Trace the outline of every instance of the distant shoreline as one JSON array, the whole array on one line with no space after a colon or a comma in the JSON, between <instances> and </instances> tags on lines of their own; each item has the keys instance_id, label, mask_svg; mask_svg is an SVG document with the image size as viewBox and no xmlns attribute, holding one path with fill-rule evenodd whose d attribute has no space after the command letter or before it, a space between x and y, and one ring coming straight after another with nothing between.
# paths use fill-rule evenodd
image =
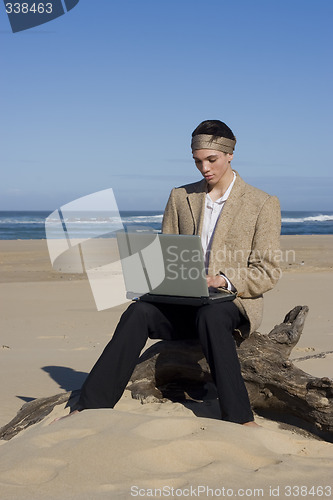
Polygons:
<instances>
[{"instance_id":1,"label":"distant shoreline","mask_svg":"<svg viewBox=\"0 0 333 500\"><path fill-rule=\"evenodd\" d=\"M45 227L45 221L51 212L46 211L0 211L0 240L37 240L46 238ZM333 211L286 211L282 210L282 235L333 235ZM99 211L91 213L90 212L77 214L65 214L63 220L67 230L71 233L70 237L85 238L100 237L119 229L119 219L113 214ZM120 211L121 224L128 227L149 228L156 232L161 231L163 211L159 210L146 210L128 211ZM52 237L60 237L55 236L52 232Z\"/></svg>"}]
</instances>

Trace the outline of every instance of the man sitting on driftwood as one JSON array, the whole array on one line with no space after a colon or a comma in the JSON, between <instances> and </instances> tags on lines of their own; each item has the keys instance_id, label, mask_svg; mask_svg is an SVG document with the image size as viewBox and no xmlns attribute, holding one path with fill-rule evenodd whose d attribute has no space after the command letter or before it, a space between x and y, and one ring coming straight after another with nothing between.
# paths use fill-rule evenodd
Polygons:
<instances>
[{"instance_id":1,"label":"man sitting on driftwood","mask_svg":"<svg viewBox=\"0 0 333 500\"><path fill-rule=\"evenodd\" d=\"M137 363L140 353L148 338L169 340L195 338L199 339L208 362L218 393L222 419L246 425L255 425L247 391L242 377L233 334L236 329L245 338L258 328L262 320L263 294L274 286L279 279L280 273L277 263L281 222L279 202L277 198L247 184L231 166L236 139L230 128L219 120L203 121L192 133L192 150L195 164L204 179L198 182L173 189L165 210L162 229L164 233L179 234L200 234L205 258L208 287L237 290L237 298L232 302L223 302L196 307L181 305L155 304L138 301L131 304L122 316L112 338L84 383L76 411L92 408L113 408L121 396Z\"/></svg>"}]
</instances>

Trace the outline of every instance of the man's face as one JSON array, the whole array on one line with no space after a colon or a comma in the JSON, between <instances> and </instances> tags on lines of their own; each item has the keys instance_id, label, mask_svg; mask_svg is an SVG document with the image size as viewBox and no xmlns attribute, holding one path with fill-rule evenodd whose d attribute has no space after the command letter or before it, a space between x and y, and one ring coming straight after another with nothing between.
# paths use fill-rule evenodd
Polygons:
<instances>
[{"instance_id":1,"label":"man's face","mask_svg":"<svg viewBox=\"0 0 333 500\"><path fill-rule=\"evenodd\" d=\"M234 155L214 150L201 149L193 151L193 158L195 161L196 166L205 179L209 186L212 187L219 183L219 182L224 176L227 172L231 173L231 167L230 163Z\"/></svg>"}]
</instances>

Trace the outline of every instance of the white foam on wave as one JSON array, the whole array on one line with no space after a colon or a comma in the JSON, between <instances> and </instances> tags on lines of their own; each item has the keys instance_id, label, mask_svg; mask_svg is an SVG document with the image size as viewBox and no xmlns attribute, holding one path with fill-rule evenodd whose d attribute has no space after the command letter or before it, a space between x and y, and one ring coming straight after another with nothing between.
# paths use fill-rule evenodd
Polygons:
<instances>
[{"instance_id":1,"label":"white foam on wave","mask_svg":"<svg viewBox=\"0 0 333 500\"><path fill-rule=\"evenodd\" d=\"M45 223L45 219L44 218L40 220L30 220L26 221L24 220L6 219L0 219L0 224L43 224Z\"/></svg>"},{"instance_id":2,"label":"white foam on wave","mask_svg":"<svg viewBox=\"0 0 333 500\"><path fill-rule=\"evenodd\" d=\"M141 224L144 223L151 222L155 223L162 222L163 217L163 213L158 215L150 215L138 216L122 217L122 221L125 223L131 223L136 222Z\"/></svg>"},{"instance_id":3,"label":"white foam on wave","mask_svg":"<svg viewBox=\"0 0 333 500\"><path fill-rule=\"evenodd\" d=\"M118 218L107 217L103 218L89 217L84 218L76 217L71 218L64 218L64 223L77 224L92 224L96 225L101 224L107 224L118 221ZM150 222L157 223L162 222L163 214L157 215L152 215L121 217L122 223L139 223L141 224ZM10 218L0 218L0 224L41 224L45 224L45 217L38 218L31 220L18 219ZM48 220L52 222L52 217Z\"/></svg>"},{"instance_id":4,"label":"white foam on wave","mask_svg":"<svg viewBox=\"0 0 333 500\"><path fill-rule=\"evenodd\" d=\"M320 215L306 217L296 218L292 218L284 217L281 219L282 223L294 223L315 222L322 222L333 221L333 215L328 215L318 214Z\"/></svg>"}]
</instances>

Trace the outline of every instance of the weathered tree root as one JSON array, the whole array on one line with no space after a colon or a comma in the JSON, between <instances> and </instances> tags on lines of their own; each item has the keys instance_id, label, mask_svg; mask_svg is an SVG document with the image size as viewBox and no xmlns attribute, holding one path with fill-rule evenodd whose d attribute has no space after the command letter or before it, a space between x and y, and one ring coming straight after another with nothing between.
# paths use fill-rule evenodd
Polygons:
<instances>
[{"instance_id":1,"label":"weathered tree root","mask_svg":"<svg viewBox=\"0 0 333 500\"><path fill-rule=\"evenodd\" d=\"M293 361L296 362L303 361L311 359L315 359L326 358L326 356L329 354L333 354L333 351L325 351L311 355L308 355L300 357L294 358Z\"/></svg>"},{"instance_id":2,"label":"weathered tree root","mask_svg":"<svg viewBox=\"0 0 333 500\"><path fill-rule=\"evenodd\" d=\"M0 439L5 440L9 440L23 430L34 424L39 422L45 418L52 411L55 406L68 402L73 398L77 398L81 391L77 390L76 391L61 393L57 395L45 398L39 398L24 404L13 419L6 425L0 429Z\"/></svg>"},{"instance_id":3,"label":"weathered tree root","mask_svg":"<svg viewBox=\"0 0 333 500\"><path fill-rule=\"evenodd\" d=\"M309 425L308 430L312 430L328 441L333 441L333 380L326 378L318 378L310 375L295 367L289 357L292 350L300 338L308 310L307 306L297 306L287 314L283 322L266 335L255 332L247 339L237 346L243 376L248 390L252 408L258 412L267 411L276 414L292 416ZM190 399L199 400L216 397L208 364L197 340L187 341L159 341L143 353L132 375L128 388L134 398L140 399L142 403ZM55 406L71 400L79 395L79 390L45 398L37 399L24 405L15 418L0 430L0 439L9 440L20 431L41 420L50 413Z\"/></svg>"}]
</instances>

